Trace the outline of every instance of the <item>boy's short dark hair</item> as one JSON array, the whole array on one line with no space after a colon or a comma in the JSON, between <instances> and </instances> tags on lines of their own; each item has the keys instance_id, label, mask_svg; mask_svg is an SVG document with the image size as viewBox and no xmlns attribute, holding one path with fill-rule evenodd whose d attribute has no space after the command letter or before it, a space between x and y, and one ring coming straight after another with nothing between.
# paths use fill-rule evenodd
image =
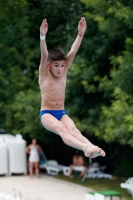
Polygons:
<instances>
[{"instance_id":1,"label":"boy's short dark hair","mask_svg":"<svg viewBox=\"0 0 133 200\"><path fill-rule=\"evenodd\" d=\"M52 50L51 50L48 55L48 60L49 62L53 62L59 60L64 60L65 61L66 60L66 56L63 51L56 49Z\"/></svg>"}]
</instances>

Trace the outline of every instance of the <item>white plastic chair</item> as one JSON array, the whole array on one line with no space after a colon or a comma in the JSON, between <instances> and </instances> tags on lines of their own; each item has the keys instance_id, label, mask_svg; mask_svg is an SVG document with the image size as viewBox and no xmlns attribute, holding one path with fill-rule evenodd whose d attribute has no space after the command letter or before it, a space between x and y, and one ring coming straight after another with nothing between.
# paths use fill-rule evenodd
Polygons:
<instances>
[{"instance_id":1,"label":"white plastic chair","mask_svg":"<svg viewBox=\"0 0 133 200\"><path fill-rule=\"evenodd\" d=\"M92 167L90 166L85 174L82 179L83 182L86 178L112 178L112 175L108 174L103 172L106 167L107 166L97 167Z\"/></svg>"},{"instance_id":2,"label":"white plastic chair","mask_svg":"<svg viewBox=\"0 0 133 200\"><path fill-rule=\"evenodd\" d=\"M64 167L67 167L63 165L61 165L55 160L47 160L47 159L44 153L42 151L41 153L41 157L43 157L44 163L40 163L39 167L41 168L39 169L46 169L47 173L51 175L56 175L60 172L63 172Z\"/></svg>"},{"instance_id":3,"label":"white plastic chair","mask_svg":"<svg viewBox=\"0 0 133 200\"><path fill-rule=\"evenodd\" d=\"M84 166L73 166L73 170L75 171L82 172L84 170ZM70 167L63 167L63 173L66 177L67 176L70 174Z\"/></svg>"}]
</instances>

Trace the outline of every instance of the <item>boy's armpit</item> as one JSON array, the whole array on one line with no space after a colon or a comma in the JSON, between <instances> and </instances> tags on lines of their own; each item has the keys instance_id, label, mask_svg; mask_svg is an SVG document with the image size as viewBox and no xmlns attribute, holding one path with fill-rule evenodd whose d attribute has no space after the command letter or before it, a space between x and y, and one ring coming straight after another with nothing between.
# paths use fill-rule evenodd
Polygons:
<instances>
[{"instance_id":1,"label":"boy's armpit","mask_svg":"<svg viewBox=\"0 0 133 200\"><path fill-rule=\"evenodd\" d=\"M39 75L42 76L46 74L47 70L46 62L40 62L39 69Z\"/></svg>"}]
</instances>

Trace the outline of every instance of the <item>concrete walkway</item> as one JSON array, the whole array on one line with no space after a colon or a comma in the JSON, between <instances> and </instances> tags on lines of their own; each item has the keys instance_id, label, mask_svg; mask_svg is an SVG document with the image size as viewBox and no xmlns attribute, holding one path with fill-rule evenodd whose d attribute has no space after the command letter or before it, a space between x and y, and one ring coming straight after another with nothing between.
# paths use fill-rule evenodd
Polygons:
<instances>
[{"instance_id":1,"label":"concrete walkway","mask_svg":"<svg viewBox=\"0 0 133 200\"><path fill-rule=\"evenodd\" d=\"M44 176L40 177L42 178L34 178L32 179L28 176L13 176L11 177L0 177L0 192L4 192L13 188L21 192L22 194L23 200L68 200L85 200L85 196L86 192L91 191L90 189L85 187L79 186L75 184L69 183L52 177Z\"/></svg>"},{"instance_id":2,"label":"concrete walkway","mask_svg":"<svg viewBox=\"0 0 133 200\"><path fill-rule=\"evenodd\" d=\"M21 192L23 200L85 200L85 196L86 192L89 192L94 190L81 186L71 183L61 180L52 177L44 176L44 175L40 178L35 178L35 176L32 180L29 176L18 176L4 177L0 177L0 193L3 192L5 192L11 189L15 189ZM118 200L118 198L113 198L113 200ZM106 198L107 200L111 198Z\"/></svg>"}]
</instances>

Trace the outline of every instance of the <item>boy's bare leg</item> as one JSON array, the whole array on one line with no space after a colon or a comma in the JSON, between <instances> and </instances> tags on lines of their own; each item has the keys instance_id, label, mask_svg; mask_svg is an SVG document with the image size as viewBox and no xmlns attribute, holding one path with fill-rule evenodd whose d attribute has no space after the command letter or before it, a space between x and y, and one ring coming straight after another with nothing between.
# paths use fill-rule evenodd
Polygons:
<instances>
[{"instance_id":1,"label":"boy's bare leg","mask_svg":"<svg viewBox=\"0 0 133 200\"><path fill-rule=\"evenodd\" d=\"M87 146L86 144L80 141L70 134L66 127L58 120L50 114L45 114L41 117L41 121L44 127L48 130L61 136L61 137L64 142L65 143L70 146L73 147L80 149L84 151L86 150Z\"/></svg>"},{"instance_id":2,"label":"boy's bare leg","mask_svg":"<svg viewBox=\"0 0 133 200\"><path fill-rule=\"evenodd\" d=\"M92 157L93 158L98 156L100 152L101 157L102 156L105 156L105 152L100 148L92 144L88 139L84 137L81 133L76 127L74 123L71 118L67 115L63 115L60 121L61 121L68 130L70 134L71 134L80 141L88 145L88 148L91 149L92 153L90 157ZM86 154L85 156L87 156Z\"/></svg>"},{"instance_id":3,"label":"boy's bare leg","mask_svg":"<svg viewBox=\"0 0 133 200\"><path fill-rule=\"evenodd\" d=\"M50 131L60 135L62 139L64 142L65 143L70 146L73 147L78 148L76 149L81 149L87 157L91 155L91 153L96 152L100 153L99 152L101 151L100 148L96 148L93 150L92 148L88 148L88 144L83 142L79 140L71 134L70 134L68 130L63 124L50 114L44 114L43 116L42 114L41 121L42 123L45 128Z\"/></svg>"},{"instance_id":4,"label":"boy's bare leg","mask_svg":"<svg viewBox=\"0 0 133 200\"><path fill-rule=\"evenodd\" d=\"M82 142L83 142L90 145L92 148L94 146L88 139L81 134L81 133L76 127L72 119L67 115L63 115L60 121L60 122L64 124L64 125L69 131L72 135Z\"/></svg>"}]
</instances>

